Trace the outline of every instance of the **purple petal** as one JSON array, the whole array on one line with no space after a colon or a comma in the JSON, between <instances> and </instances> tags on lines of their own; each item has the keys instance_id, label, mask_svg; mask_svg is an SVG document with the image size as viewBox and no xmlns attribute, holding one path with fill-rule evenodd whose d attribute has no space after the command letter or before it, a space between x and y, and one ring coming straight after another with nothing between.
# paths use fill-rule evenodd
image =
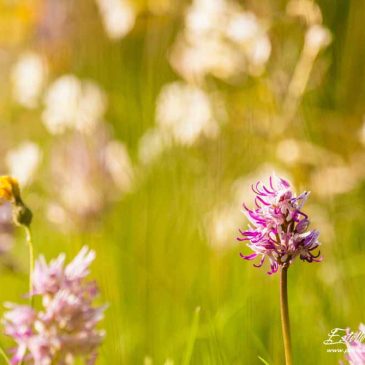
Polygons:
<instances>
[{"instance_id":1,"label":"purple petal","mask_svg":"<svg viewBox=\"0 0 365 365\"><path fill-rule=\"evenodd\" d=\"M240 257L246 260L251 260L255 259L258 255L259 254L254 253L246 256L241 253L240 252Z\"/></svg>"},{"instance_id":2,"label":"purple petal","mask_svg":"<svg viewBox=\"0 0 365 365\"><path fill-rule=\"evenodd\" d=\"M265 256L262 256L261 260L260 260L259 264L253 264L253 266L259 268L260 266L261 268L265 260Z\"/></svg>"}]
</instances>

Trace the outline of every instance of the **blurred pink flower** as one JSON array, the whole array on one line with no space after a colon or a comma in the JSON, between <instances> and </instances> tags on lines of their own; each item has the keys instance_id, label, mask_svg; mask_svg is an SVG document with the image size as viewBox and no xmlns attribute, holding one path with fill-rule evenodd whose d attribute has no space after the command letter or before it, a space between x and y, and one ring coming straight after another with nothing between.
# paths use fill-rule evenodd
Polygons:
<instances>
[{"instance_id":1,"label":"blurred pink flower","mask_svg":"<svg viewBox=\"0 0 365 365\"><path fill-rule=\"evenodd\" d=\"M360 324L359 328L359 332L357 334L357 338L353 339L352 340L352 336L349 336L349 340L346 341L347 348L347 352L346 359L347 359L349 364L352 365L364 365L365 363L365 344L362 342L365 338L365 326L364 324Z\"/></svg>"},{"instance_id":2,"label":"blurred pink flower","mask_svg":"<svg viewBox=\"0 0 365 365\"><path fill-rule=\"evenodd\" d=\"M13 236L14 226L12 216L12 209L10 203L6 203L1 205L0 206L0 255L7 253L11 247L13 243Z\"/></svg>"},{"instance_id":3,"label":"blurred pink flower","mask_svg":"<svg viewBox=\"0 0 365 365\"><path fill-rule=\"evenodd\" d=\"M99 294L95 282L87 281L86 277L89 273L89 266L95 257L95 253L84 246L73 261L64 268L65 255L61 254L58 258L47 264L43 256L35 264L33 279L33 291L30 296L41 296L42 309L38 311L26 305L7 304L8 310L4 315L5 334L13 338L17 345L11 364L34 364L41 365L58 364L73 364L76 358L82 358L90 365L96 363L97 349L104 337L104 332L97 329L97 324L103 317L105 306L99 307L93 307L93 300Z\"/></svg>"},{"instance_id":4,"label":"blurred pink flower","mask_svg":"<svg viewBox=\"0 0 365 365\"><path fill-rule=\"evenodd\" d=\"M100 220L103 213L114 202L119 200L133 188L134 168L127 149L123 143L113 139L112 134L107 124L101 124L93 134L85 135L75 133L61 139L54 145L51 155L50 172L54 188L51 192L52 198L47 209L47 218L61 229L89 229Z\"/></svg>"}]
</instances>

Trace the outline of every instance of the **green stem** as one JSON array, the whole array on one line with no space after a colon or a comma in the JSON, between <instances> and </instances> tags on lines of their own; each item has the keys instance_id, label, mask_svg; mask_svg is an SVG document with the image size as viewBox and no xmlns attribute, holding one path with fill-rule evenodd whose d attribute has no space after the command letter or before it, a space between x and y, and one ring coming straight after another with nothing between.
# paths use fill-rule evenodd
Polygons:
<instances>
[{"instance_id":1,"label":"green stem","mask_svg":"<svg viewBox=\"0 0 365 365\"><path fill-rule=\"evenodd\" d=\"M34 252L33 248L31 231L29 227L25 226L24 226L26 234L26 239L29 251L29 289L30 301L30 305L33 306L33 298L32 294L33 288L33 281L34 261Z\"/></svg>"},{"instance_id":2,"label":"green stem","mask_svg":"<svg viewBox=\"0 0 365 365\"><path fill-rule=\"evenodd\" d=\"M280 300L281 312L282 332L284 345L285 355L285 365L292 365L291 337L290 330L289 310L288 305L287 279L287 274L288 266L282 265L280 272Z\"/></svg>"},{"instance_id":3,"label":"green stem","mask_svg":"<svg viewBox=\"0 0 365 365\"><path fill-rule=\"evenodd\" d=\"M0 352L1 358L2 356L5 361L7 365L11 365L11 363L8 357L2 347L0 345Z\"/></svg>"}]
</instances>

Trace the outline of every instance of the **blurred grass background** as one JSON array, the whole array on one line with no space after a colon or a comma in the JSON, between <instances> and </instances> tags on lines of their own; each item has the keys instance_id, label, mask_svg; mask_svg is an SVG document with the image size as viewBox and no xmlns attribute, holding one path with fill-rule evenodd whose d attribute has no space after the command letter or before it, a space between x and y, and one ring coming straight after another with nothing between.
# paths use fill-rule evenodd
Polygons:
<instances>
[{"instance_id":1,"label":"blurred grass background","mask_svg":"<svg viewBox=\"0 0 365 365\"><path fill-rule=\"evenodd\" d=\"M33 227L35 251L49 258L65 251L70 259L85 243L97 251L97 259L93 265L93 274L101 288L101 301L110 303L103 324L107 333L97 364L260 364L259 356L271 364L283 364L283 353L280 324L278 276L269 276L239 258L239 251L248 252L235 239L238 228L247 224L240 212L242 200L250 199L246 192L248 183L274 170L289 177L298 190L313 190L307 208L312 215L312 225L321 230L323 263L310 265L298 262L290 269L289 292L294 358L296 364L336 364L343 355L326 352L327 348L323 343L331 329L336 327L356 329L364 319L364 299L365 251L362 240L364 228L364 162L365 56L363 24L365 20L365 2L317 0L323 19L322 26L330 31L332 42L322 49L311 65L309 78L302 93L289 95L287 91L301 56L307 25L297 17L289 16L287 1L239 1L236 5L263 20L271 45L271 53L263 71L253 75L244 72L228 80L208 74L202 83L192 82L210 95L218 111L219 133L212 138L202 137L189 144L172 143L151 164L140 159L141 141L146 132L156 126L156 101L164 85L184 78L169 62L172 48L182 31L189 2L168 0L130 2L136 14L135 25L123 36L111 40L105 31L96 2L89 0L70 1L64 0L0 0L0 107L2 172L7 174L6 152L28 139L41 147L43 158L31 181L25 186L24 195L35 216ZM105 117L112 129L113 138L124 143L129 154L134 173L132 188L122 194L104 185L99 192L108 204L82 224L69 229L47 221L47 202L54 200L58 188L50 174L54 146L73 137L74 130L55 136L42 123L43 101L30 109L18 104L12 96L11 71L22 53L29 50L36 52L48 63L48 83L65 74L75 74L80 80L91 79L105 91L108 101ZM4 268L1 273L0 301L21 301L26 290L27 253L22 232L16 231L14 244L6 255L15 263L15 270ZM70 171L65 164L63 174L77 174L77 170ZM0 343L10 347L10 341L3 336ZM99 184L109 184L97 178Z\"/></svg>"}]
</instances>

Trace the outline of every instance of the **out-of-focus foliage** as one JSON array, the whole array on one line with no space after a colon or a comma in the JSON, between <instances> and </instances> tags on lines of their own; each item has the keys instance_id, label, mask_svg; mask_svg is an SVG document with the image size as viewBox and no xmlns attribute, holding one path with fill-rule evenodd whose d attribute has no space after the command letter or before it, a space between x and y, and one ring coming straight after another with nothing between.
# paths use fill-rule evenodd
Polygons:
<instances>
[{"instance_id":1,"label":"out-of-focus foliage","mask_svg":"<svg viewBox=\"0 0 365 365\"><path fill-rule=\"evenodd\" d=\"M365 133L364 4L355 1L303 0L280 1L176 0L0 0L0 172L16 176L23 186L25 199L34 212L33 236L36 253L52 257L63 251L73 256L84 243L98 252L92 273L101 285L103 301L110 302L104 323L107 335L97 364L260 364L259 356L273 364L283 363L279 313L278 276L269 277L238 257L246 248L235 240L238 228L247 224L241 212L242 201L250 202L250 184L275 172L289 178L299 190L311 190L308 208L314 226L320 230L324 263L314 265L296 264L290 271L289 285L294 357L302 364L335 364L343 354L329 353L323 342L333 327L356 329L365 320L363 287L365 250L361 242L364 225ZM8 206L0 208L1 301L18 301L26 289L27 253L21 233L11 227ZM4 335L0 340L2 347L12 346Z\"/></svg>"}]
</instances>

